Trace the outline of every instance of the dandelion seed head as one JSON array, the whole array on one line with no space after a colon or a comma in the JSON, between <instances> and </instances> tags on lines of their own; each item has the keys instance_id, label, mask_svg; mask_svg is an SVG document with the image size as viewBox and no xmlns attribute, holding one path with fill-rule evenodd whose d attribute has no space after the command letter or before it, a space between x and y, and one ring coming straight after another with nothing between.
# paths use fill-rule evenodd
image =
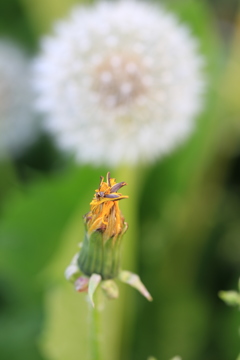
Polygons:
<instances>
[{"instance_id":1,"label":"dandelion seed head","mask_svg":"<svg viewBox=\"0 0 240 360\"><path fill-rule=\"evenodd\" d=\"M150 161L172 150L190 134L194 127L194 118L201 108L201 97L204 87L202 71L202 59L198 52L198 44L185 26L181 25L175 17L160 7L141 2L125 0L111 3L102 1L91 7L75 7L69 18L56 25L54 34L43 39L41 52L34 65L34 84L38 97L37 108L46 114L45 126L53 135L60 148L75 154L77 162L114 165L125 162L132 164L141 161Z\"/></svg>"},{"instance_id":2,"label":"dandelion seed head","mask_svg":"<svg viewBox=\"0 0 240 360\"><path fill-rule=\"evenodd\" d=\"M11 43L1 40L0 43L0 159L10 153L14 156L18 156L36 137L36 124L33 123L33 115L32 102L33 98L31 94L31 89L29 79L29 63L22 50Z\"/></svg>"}]
</instances>

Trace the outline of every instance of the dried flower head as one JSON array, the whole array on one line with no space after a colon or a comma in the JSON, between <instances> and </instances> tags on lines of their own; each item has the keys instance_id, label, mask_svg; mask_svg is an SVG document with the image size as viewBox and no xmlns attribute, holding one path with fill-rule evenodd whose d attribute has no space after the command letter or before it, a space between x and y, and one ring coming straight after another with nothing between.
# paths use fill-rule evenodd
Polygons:
<instances>
[{"instance_id":1,"label":"dried flower head","mask_svg":"<svg viewBox=\"0 0 240 360\"><path fill-rule=\"evenodd\" d=\"M38 108L47 115L46 126L54 136L60 148L74 153L79 162L88 162L97 164L106 163L114 165L124 162L133 164L139 161L150 161L168 152L189 135L194 125L193 118L199 110L201 103L200 97L203 87L201 67L202 60L197 51L197 43L185 26L179 24L176 18L168 13L160 7L141 2L124 0L117 2L101 2L91 7L76 7L68 19L57 24L53 35L43 40L41 53L35 62L35 76L34 85L38 94Z\"/></svg>"},{"instance_id":2,"label":"dried flower head","mask_svg":"<svg viewBox=\"0 0 240 360\"><path fill-rule=\"evenodd\" d=\"M95 230L102 232L104 235L103 239L106 241L110 238L113 238L115 242L118 236L124 232L126 228L126 223L124 223L124 219L121 214L118 203L119 200L129 198L116 192L123 186L128 185L124 182L116 183L115 179L110 178L110 172L107 175L107 182L104 182L104 178L102 176L100 182L99 189L95 190L95 194L94 198L90 204L91 206L91 210L85 217L85 221L87 225L89 235Z\"/></svg>"},{"instance_id":3,"label":"dried flower head","mask_svg":"<svg viewBox=\"0 0 240 360\"><path fill-rule=\"evenodd\" d=\"M32 92L29 80L30 70L29 63L26 57L23 53L21 49L10 43L5 41L0 41L0 157L4 157L7 152L17 157L35 138L36 134L36 125L33 120L33 114L32 103L33 101Z\"/></svg>"},{"instance_id":4,"label":"dried flower head","mask_svg":"<svg viewBox=\"0 0 240 360\"><path fill-rule=\"evenodd\" d=\"M85 228L85 237L79 254L75 255L71 263L67 268L65 272L65 277L74 283L76 290L80 292L88 291L90 299L93 305L93 295L98 285L101 283L101 287L108 298L114 299L118 297L118 289L116 284L113 279L117 278L121 281L133 286L145 296L148 300L152 300L151 296L140 280L139 276L128 271L122 271L120 268L120 261L122 238L128 227L120 211L118 203L119 200L128 198L129 197L118 193L119 189L127 184L124 182L116 183L115 179L110 177L110 173L108 173L106 183L101 176L99 188L95 192L94 197L90 204L90 212L84 216Z\"/></svg>"},{"instance_id":5,"label":"dried flower head","mask_svg":"<svg viewBox=\"0 0 240 360\"><path fill-rule=\"evenodd\" d=\"M94 273L100 274L103 279L110 279L115 277L118 275L120 266L120 256L122 236L127 231L127 225L120 211L118 203L119 200L128 198L128 197L116 192L127 183L124 182L116 183L115 179L110 177L110 172L107 175L107 182L105 182L102 176L99 187L95 192L94 198L90 204L91 208L90 212L86 214L84 218L86 230L85 239L78 260L79 267L82 272L90 276Z\"/></svg>"}]
</instances>

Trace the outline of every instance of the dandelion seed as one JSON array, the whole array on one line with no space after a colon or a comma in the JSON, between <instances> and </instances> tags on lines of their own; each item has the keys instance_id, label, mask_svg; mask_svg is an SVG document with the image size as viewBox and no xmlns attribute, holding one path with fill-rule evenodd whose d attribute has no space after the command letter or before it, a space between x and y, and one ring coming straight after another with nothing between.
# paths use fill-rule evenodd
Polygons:
<instances>
[{"instance_id":1,"label":"dandelion seed","mask_svg":"<svg viewBox=\"0 0 240 360\"><path fill-rule=\"evenodd\" d=\"M0 42L0 159L9 154L16 157L20 155L25 148L36 138L37 130L36 124L33 120L33 111L32 106L33 98L31 94L31 89L29 81L30 69L29 62L21 49L17 47L13 44L2 40Z\"/></svg>"}]
</instances>

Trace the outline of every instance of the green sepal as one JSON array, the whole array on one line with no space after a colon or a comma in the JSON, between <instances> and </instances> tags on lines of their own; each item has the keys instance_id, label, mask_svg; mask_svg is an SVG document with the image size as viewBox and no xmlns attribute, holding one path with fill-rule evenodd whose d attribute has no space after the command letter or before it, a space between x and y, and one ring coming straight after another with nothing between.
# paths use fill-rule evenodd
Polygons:
<instances>
[{"instance_id":1,"label":"green sepal","mask_svg":"<svg viewBox=\"0 0 240 360\"><path fill-rule=\"evenodd\" d=\"M86 275L90 277L93 273L99 274L101 275L102 262L103 256L103 247L102 236L101 232L97 231L93 232L89 238L87 231L86 230L84 239L78 260L78 265L81 271Z\"/></svg>"},{"instance_id":2,"label":"green sepal","mask_svg":"<svg viewBox=\"0 0 240 360\"><path fill-rule=\"evenodd\" d=\"M70 264L66 269L64 273L66 279L71 282L75 282L80 276L81 278L82 273L80 271L77 263L79 254L75 254Z\"/></svg>"},{"instance_id":3,"label":"green sepal","mask_svg":"<svg viewBox=\"0 0 240 360\"><path fill-rule=\"evenodd\" d=\"M152 297L138 275L130 272L128 271L121 271L119 274L119 280L123 282L128 284L138 290L148 301L152 301L153 300Z\"/></svg>"},{"instance_id":4,"label":"green sepal","mask_svg":"<svg viewBox=\"0 0 240 360\"><path fill-rule=\"evenodd\" d=\"M90 301L93 307L96 305L94 305L93 296L98 286L101 281L101 276L98 274L92 274L89 280L88 289L88 293Z\"/></svg>"},{"instance_id":5,"label":"green sepal","mask_svg":"<svg viewBox=\"0 0 240 360\"><path fill-rule=\"evenodd\" d=\"M120 264L121 244L121 237L116 238L111 238L106 241L103 247L103 255L102 270L101 272L103 279L112 279L118 276L118 275L120 268Z\"/></svg>"},{"instance_id":6,"label":"green sepal","mask_svg":"<svg viewBox=\"0 0 240 360\"><path fill-rule=\"evenodd\" d=\"M118 298L119 294L119 292L117 284L112 280L106 280L102 282L101 287L108 299L114 299Z\"/></svg>"},{"instance_id":7,"label":"green sepal","mask_svg":"<svg viewBox=\"0 0 240 360\"><path fill-rule=\"evenodd\" d=\"M91 276L93 273L101 275L102 279L106 280L108 279L112 279L118 276L120 267L121 243L121 239L122 235L116 238L112 237L106 241L103 240L103 233L100 231L95 231L90 234L86 231L82 247L79 255L78 262L79 269L87 276Z\"/></svg>"}]
</instances>

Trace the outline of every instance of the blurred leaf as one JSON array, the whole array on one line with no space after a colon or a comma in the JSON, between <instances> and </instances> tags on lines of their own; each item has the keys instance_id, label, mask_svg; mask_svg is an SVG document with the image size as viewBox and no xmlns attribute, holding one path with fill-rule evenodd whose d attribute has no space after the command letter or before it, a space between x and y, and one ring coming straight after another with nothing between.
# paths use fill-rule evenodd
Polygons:
<instances>
[{"instance_id":1,"label":"blurred leaf","mask_svg":"<svg viewBox=\"0 0 240 360\"><path fill-rule=\"evenodd\" d=\"M0 175L1 173L0 180L0 212L3 205L4 200L7 199L9 193L12 189L16 187L18 182L14 167L13 166L11 162L7 160L3 160L5 161L0 161Z\"/></svg>"},{"instance_id":2,"label":"blurred leaf","mask_svg":"<svg viewBox=\"0 0 240 360\"><path fill-rule=\"evenodd\" d=\"M0 32L2 37L12 37L18 40L22 43L32 46L34 41L34 37L27 17L22 6L21 5L18 0L0 0Z\"/></svg>"},{"instance_id":3,"label":"blurred leaf","mask_svg":"<svg viewBox=\"0 0 240 360\"><path fill-rule=\"evenodd\" d=\"M70 10L74 5L84 3L88 3L93 1L91 0L51 0L51 3L47 0L36 1L26 0L20 0L22 3L28 15L33 28L38 33L50 32L53 22L59 19L67 16Z\"/></svg>"},{"instance_id":4,"label":"blurred leaf","mask_svg":"<svg viewBox=\"0 0 240 360\"><path fill-rule=\"evenodd\" d=\"M43 310L41 305L42 299L42 295L36 285L25 282L17 275L13 277L6 276L6 274L1 273L0 284L0 354L1 360L19 360L20 358L26 360L38 360L43 359L39 352L36 341L36 339L41 329L43 321Z\"/></svg>"},{"instance_id":5,"label":"blurred leaf","mask_svg":"<svg viewBox=\"0 0 240 360\"><path fill-rule=\"evenodd\" d=\"M0 222L0 268L3 281L6 286L2 286L0 290L0 344L1 360L19 360L19 354L26 360L38 360L42 359L37 346L36 341L42 331L43 305L43 291L52 280L52 269L57 269L57 278L64 282L63 271L77 249L77 243L81 238L81 230L74 233L73 241L65 246L70 246L71 252L68 259L68 252L64 251L63 261L59 263L54 262L53 267L49 266L51 259L56 259L64 237L65 229L75 216L76 211L81 207L81 216L77 211L76 230L83 228L82 219L83 211L88 211L89 203L93 195L93 191L98 185L99 175L104 174L98 169L72 167L64 172L39 179L32 184L17 190L13 191L4 205ZM65 326L58 331L66 338L66 332L70 331ZM66 319L69 319L69 312L64 301L63 306L66 310ZM71 299L72 292L66 281L67 290ZM59 297L54 303L54 310L59 302ZM80 311L84 317L85 311L83 307ZM48 318L52 318L53 308ZM53 324L58 326L58 321ZM60 318L63 319L63 311ZM84 327L81 331L84 335ZM64 344L62 337L60 341Z\"/></svg>"},{"instance_id":6,"label":"blurred leaf","mask_svg":"<svg viewBox=\"0 0 240 360\"><path fill-rule=\"evenodd\" d=\"M222 98L230 116L236 117L236 125L235 123L239 135L240 131L239 123L240 105L239 97L240 87L240 65L239 67L240 59L240 49L239 45L240 39L240 28L239 24L237 24L235 33L232 42L231 50L226 70L224 76L224 86L221 87L220 92ZM240 17L238 21L240 22Z\"/></svg>"},{"instance_id":7,"label":"blurred leaf","mask_svg":"<svg viewBox=\"0 0 240 360\"><path fill-rule=\"evenodd\" d=\"M221 184L224 175L221 161L217 157L219 149L228 134L228 121L221 121L224 113L224 105L219 106L218 88L224 67L224 60L223 51L216 35L205 3L193 0L179 1L170 0L166 2L166 7L174 10L182 21L186 21L193 32L199 38L200 46L206 61L206 73L208 88L205 97L205 109L198 120L196 130L191 138L176 151L157 164L152 168L142 193L140 208L140 230L141 234L140 275L144 282L151 290L154 301L150 309L146 304L138 300L138 317L134 344L131 360L139 359L146 350L147 346L155 353L158 358L170 358L172 352L181 354L184 358L207 359L206 352L209 340L208 325L211 303L206 300L198 287L200 259L210 229L214 220L213 216L219 204L219 197L221 193ZM151 334L148 327L152 329Z\"/></svg>"},{"instance_id":8,"label":"blurred leaf","mask_svg":"<svg viewBox=\"0 0 240 360\"><path fill-rule=\"evenodd\" d=\"M0 222L0 268L10 272L23 274L29 278L34 277L39 270L47 263L59 244L61 234L68 221L80 203L85 202L87 212L89 200L93 196L92 192L96 187L99 175L99 170L95 171L88 168L73 168L68 172L53 176L50 176L38 181L27 188L14 192L3 210L2 218Z\"/></svg>"}]
</instances>

